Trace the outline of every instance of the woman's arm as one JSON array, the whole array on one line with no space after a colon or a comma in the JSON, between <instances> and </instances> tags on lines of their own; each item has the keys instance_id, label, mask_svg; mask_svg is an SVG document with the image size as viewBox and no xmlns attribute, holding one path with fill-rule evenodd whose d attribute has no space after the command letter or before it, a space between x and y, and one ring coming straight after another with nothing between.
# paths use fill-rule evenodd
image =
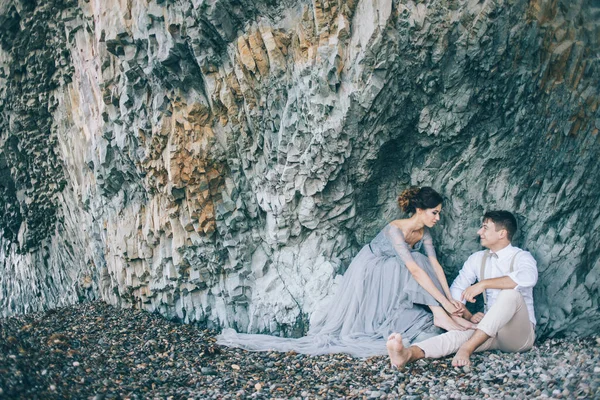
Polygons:
<instances>
[{"instance_id":1,"label":"woman's arm","mask_svg":"<svg viewBox=\"0 0 600 400\"><path fill-rule=\"evenodd\" d=\"M401 229L391 224L389 230L386 234L394 249L418 284L430 294L445 310L451 314L459 313L458 309L436 286L429 275L421 268L417 265L412 256ZM426 230L423 237L427 252L430 257L435 257L435 251L432 244L431 237Z\"/></svg>"},{"instance_id":2,"label":"woman's arm","mask_svg":"<svg viewBox=\"0 0 600 400\"><path fill-rule=\"evenodd\" d=\"M464 309L459 302L454 299L453 298L443 269L437 258L431 235L429 229L425 228L423 235L423 244L427 255L434 269L434 271L441 285L445 295L449 301L453 303L457 307Z\"/></svg>"},{"instance_id":3,"label":"woman's arm","mask_svg":"<svg viewBox=\"0 0 600 400\"><path fill-rule=\"evenodd\" d=\"M431 279L428 274L413 261L405 261L406 267L417 282L423 288L450 314L454 314L459 312L459 308L450 301L436 286Z\"/></svg>"},{"instance_id":4,"label":"woman's arm","mask_svg":"<svg viewBox=\"0 0 600 400\"><path fill-rule=\"evenodd\" d=\"M455 306L458 311L454 315L464 316L466 311L468 312L466 308L462 302L458 300L454 299L450 291L445 274L441 265L435 257L430 257L430 261L434 269L436 275L443 289L447 299Z\"/></svg>"},{"instance_id":5,"label":"woman's arm","mask_svg":"<svg viewBox=\"0 0 600 400\"><path fill-rule=\"evenodd\" d=\"M436 257L429 257L431 263L434 268L435 273L443 288L445 295L449 300L453 300L445 274L442 267Z\"/></svg>"}]
</instances>

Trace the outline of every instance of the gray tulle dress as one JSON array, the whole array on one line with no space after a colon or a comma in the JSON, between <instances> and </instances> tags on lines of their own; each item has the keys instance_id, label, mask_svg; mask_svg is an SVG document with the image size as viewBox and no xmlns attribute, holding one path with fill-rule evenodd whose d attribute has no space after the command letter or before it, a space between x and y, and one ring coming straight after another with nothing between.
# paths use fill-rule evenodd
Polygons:
<instances>
[{"instance_id":1,"label":"gray tulle dress","mask_svg":"<svg viewBox=\"0 0 600 400\"><path fill-rule=\"evenodd\" d=\"M402 333L405 345L437 335L443 332L433 325L432 315L427 306L439 306L438 302L416 282L404 264L411 259L429 275L439 290L443 291L429 258L436 256L429 230L425 228L423 238L410 249L401 230L389 223L369 244L364 246L351 263L338 286L338 290L327 303L326 311L312 320L307 336L299 338L284 338L258 334L242 334L227 328L217 338L217 344L254 351L295 351L299 353L314 355L333 353L345 353L358 357L387 354L385 343L392 332ZM426 255L420 252L424 248Z\"/></svg>"}]
</instances>

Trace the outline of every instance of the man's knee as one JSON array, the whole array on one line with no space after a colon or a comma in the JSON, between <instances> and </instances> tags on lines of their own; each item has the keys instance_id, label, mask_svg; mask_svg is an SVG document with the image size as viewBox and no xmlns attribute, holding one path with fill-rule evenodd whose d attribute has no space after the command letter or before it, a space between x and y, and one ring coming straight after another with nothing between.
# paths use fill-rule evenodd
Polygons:
<instances>
[{"instance_id":1,"label":"man's knee","mask_svg":"<svg viewBox=\"0 0 600 400\"><path fill-rule=\"evenodd\" d=\"M497 298L497 301L503 301L516 302L522 300L523 298L522 294L518 291L513 289L505 289L507 290L502 290L499 294Z\"/></svg>"},{"instance_id":2,"label":"man's knee","mask_svg":"<svg viewBox=\"0 0 600 400\"><path fill-rule=\"evenodd\" d=\"M530 340L528 339L524 342L519 341L515 341L515 336L513 335L510 340L499 340L499 347L502 351L506 352L510 352L517 353L529 351L533 346L534 340Z\"/></svg>"}]
</instances>

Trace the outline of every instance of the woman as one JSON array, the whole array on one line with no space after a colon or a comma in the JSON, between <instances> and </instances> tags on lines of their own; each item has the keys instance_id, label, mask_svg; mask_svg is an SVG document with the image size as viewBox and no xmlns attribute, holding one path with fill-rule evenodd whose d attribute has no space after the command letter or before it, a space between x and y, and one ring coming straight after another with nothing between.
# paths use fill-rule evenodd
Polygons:
<instances>
[{"instance_id":1,"label":"woman","mask_svg":"<svg viewBox=\"0 0 600 400\"><path fill-rule=\"evenodd\" d=\"M464 308L463 304L452 299L446 278L436 256L429 230L439 221L443 198L430 187L406 189L397 199L401 209L411 215L410 218L391 221L368 245L363 247L350 264L339 286L338 293L334 295L321 316L313 319L307 336L297 339L281 338L265 335L239 334L228 328L218 337L217 343L256 351L267 350L288 351L293 350L304 354L347 353L360 357L387 354L385 342L391 332L400 332L408 344L441 333L437 327L447 330L462 330L475 328L473 324L460 317ZM426 255L419 252L423 247Z\"/></svg>"}]
</instances>

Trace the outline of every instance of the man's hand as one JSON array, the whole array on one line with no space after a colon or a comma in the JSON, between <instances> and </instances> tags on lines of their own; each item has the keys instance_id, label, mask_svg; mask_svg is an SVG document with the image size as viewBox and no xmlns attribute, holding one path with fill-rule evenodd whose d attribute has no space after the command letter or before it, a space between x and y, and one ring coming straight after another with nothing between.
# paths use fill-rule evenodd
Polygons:
<instances>
[{"instance_id":1,"label":"man's hand","mask_svg":"<svg viewBox=\"0 0 600 400\"><path fill-rule=\"evenodd\" d=\"M461 296L461 299L474 303L475 301L475 297L483 292L485 289L481 281L476 284L471 286L464 290Z\"/></svg>"},{"instance_id":2,"label":"man's hand","mask_svg":"<svg viewBox=\"0 0 600 400\"><path fill-rule=\"evenodd\" d=\"M476 324L480 322L483 318L485 314L481 312L477 312L477 313L471 316L470 321Z\"/></svg>"}]
</instances>

